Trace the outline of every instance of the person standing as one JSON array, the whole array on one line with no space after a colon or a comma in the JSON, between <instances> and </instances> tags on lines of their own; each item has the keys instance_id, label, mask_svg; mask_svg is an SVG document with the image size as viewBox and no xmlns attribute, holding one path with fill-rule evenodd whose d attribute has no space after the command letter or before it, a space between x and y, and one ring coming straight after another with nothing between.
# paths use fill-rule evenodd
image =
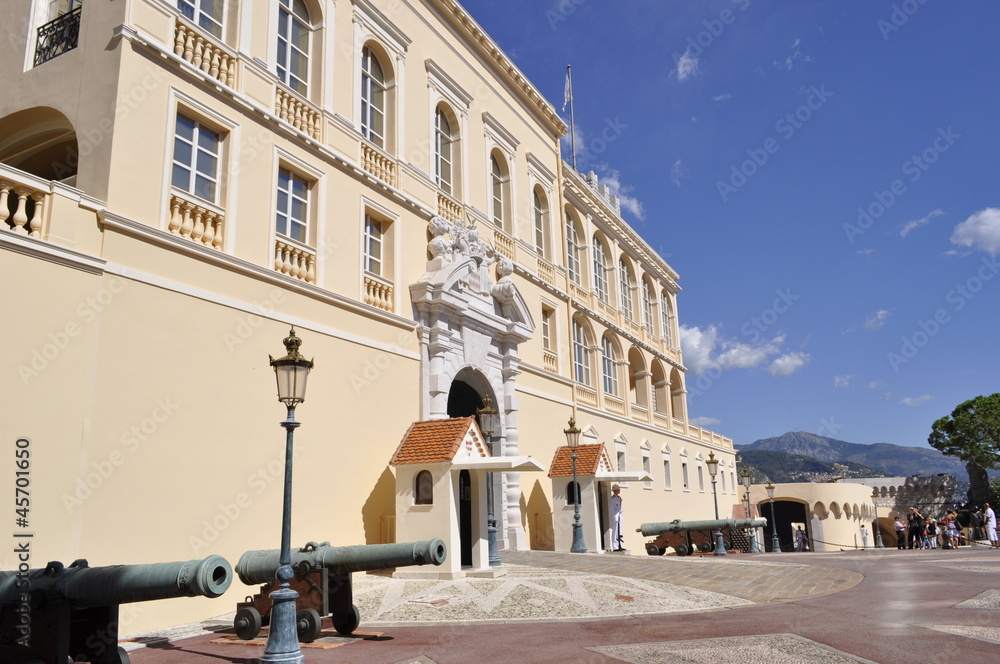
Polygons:
<instances>
[{"instance_id":1,"label":"person standing","mask_svg":"<svg viewBox=\"0 0 1000 664\"><path fill-rule=\"evenodd\" d=\"M860 529L861 538L862 542L862 549L868 549L869 534L867 528L865 524L861 524Z\"/></svg>"},{"instance_id":2,"label":"person standing","mask_svg":"<svg viewBox=\"0 0 1000 664\"><path fill-rule=\"evenodd\" d=\"M909 549L918 549L922 548L924 525L924 517L915 506L910 506L907 518L908 525L907 530L907 540Z\"/></svg>"},{"instance_id":3,"label":"person standing","mask_svg":"<svg viewBox=\"0 0 1000 664\"><path fill-rule=\"evenodd\" d=\"M906 526L902 522L900 517L895 517L894 527L897 538L897 549L900 550L904 549L906 545Z\"/></svg>"},{"instance_id":4,"label":"person standing","mask_svg":"<svg viewBox=\"0 0 1000 664\"><path fill-rule=\"evenodd\" d=\"M997 518L995 513L988 503L984 503L983 508L983 518L985 525L987 537L992 548L1000 548L1000 542L998 542L997 523Z\"/></svg>"},{"instance_id":5,"label":"person standing","mask_svg":"<svg viewBox=\"0 0 1000 664\"><path fill-rule=\"evenodd\" d=\"M613 495L610 499L609 503L612 526L612 547L613 551L624 551L623 542L622 519L622 499L620 495L620 487L617 483L612 486Z\"/></svg>"},{"instance_id":6,"label":"person standing","mask_svg":"<svg viewBox=\"0 0 1000 664\"><path fill-rule=\"evenodd\" d=\"M801 525L797 527L795 533L796 551L801 552L807 550L806 539L806 534Z\"/></svg>"}]
</instances>

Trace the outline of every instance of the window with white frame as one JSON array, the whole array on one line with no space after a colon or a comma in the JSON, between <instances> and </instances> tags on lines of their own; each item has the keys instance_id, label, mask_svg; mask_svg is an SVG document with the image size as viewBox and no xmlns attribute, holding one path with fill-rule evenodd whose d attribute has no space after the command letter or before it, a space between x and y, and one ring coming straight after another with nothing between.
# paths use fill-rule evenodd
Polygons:
<instances>
[{"instance_id":1,"label":"window with white frame","mask_svg":"<svg viewBox=\"0 0 1000 664\"><path fill-rule=\"evenodd\" d=\"M725 494L727 490L726 485L726 479L725 475L726 475L725 471L723 469L723 472L719 473L721 480L721 492Z\"/></svg>"},{"instance_id":2,"label":"window with white frame","mask_svg":"<svg viewBox=\"0 0 1000 664\"><path fill-rule=\"evenodd\" d=\"M697 465L697 473L699 485L699 492L705 492L705 486L704 469L700 461Z\"/></svg>"},{"instance_id":3,"label":"window with white frame","mask_svg":"<svg viewBox=\"0 0 1000 664\"><path fill-rule=\"evenodd\" d=\"M181 14L217 38L222 38L224 0L178 0L177 6Z\"/></svg>"},{"instance_id":4,"label":"window with white frame","mask_svg":"<svg viewBox=\"0 0 1000 664\"><path fill-rule=\"evenodd\" d=\"M662 461L664 480L664 490L672 490L671 464L669 455L663 454Z\"/></svg>"},{"instance_id":5,"label":"window with white frame","mask_svg":"<svg viewBox=\"0 0 1000 664\"><path fill-rule=\"evenodd\" d=\"M553 351L553 324L554 310L543 306L541 323L542 341L543 349L549 351Z\"/></svg>"},{"instance_id":6,"label":"window with white frame","mask_svg":"<svg viewBox=\"0 0 1000 664\"><path fill-rule=\"evenodd\" d=\"M648 279L642 279L642 303L643 325L647 332L653 334L653 311L652 306L653 298L651 289Z\"/></svg>"},{"instance_id":7,"label":"window with white frame","mask_svg":"<svg viewBox=\"0 0 1000 664\"><path fill-rule=\"evenodd\" d=\"M668 347L673 347L672 321L673 317L673 311L670 302L670 298L666 291L661 291L661 321L663 332L663 337Z\"/></svg>"},{"instance_id":8,"label":"window with white frame","mask_svg":"<svg viewBox=\"0 0 1000 664\"><path fill-rule=\"evenodd\" d=\"M453 193L453 178L452 174L453 158L453 148L454 136L451 123L444 108L440 106L436 109L435 116L434 160L436 184L441 190L450 195Z\"/></svg>"},{"instance_id":9,"label":"window with white frame","mask_svg":"<svg viewBox=\"0 0 1000 664\"><path fill-rule=\"evenodd\" d=\"M546 244L546 226L547 208L544 195L536 188L533 192L532 211L534 226L534 243L536 251L539 255L544 257Z\"/></svg>"},{"instance_id":10,"label":"window with white frame","mask_svg":"<svg viewBox=\"0 0 1000 664\"><path fill-rule=\"evenodd\" d=\"M602 338L601 350L602 348L602 366L603 388L604 392L609 395L618 396L617 356L614 344L610 338L606 336Z\"/></svg>"},{"instance_id":11,"label":"window with white frame","mask_svg":"<svg viewBox=\"0 0 1000 664\"><path fill-rule=\"evenodd\" d=\"M219 133L205 126L199 121L178 113L176 118L171 181L172 187L212 203L217 203L219 184L219 165L221 153L221 137Z\"/></svg>"},{"instance_id":12,"label":"window with white frame","mask_svg":"<svg viewBox=\"0 0 1000 664\"><path fill-rule=\"evenodd\" d=\"M362 49L361 102L361 123L362 133L365 138L380 148L385 148L386 78L381 64L377 55L368 45Z\"/></svg>"},{"instance_id":13,"label":"window with white frame","mask_svg":"<svg viewBox=\"0 0 1000 664\"><path fill-rule=\"evenodd\" d=\"M364 240L365 254L365 270L371 274L382 277L384 273L384 223L366 213L365 218Z\"/></svg>"},{"instance_id":14,"label":"window with white frame","mask_svg":"<svg viewBox=\"0 0 1000 664\"><path fill-rule=\"evenodd\" d=\"M597 235L594 235L592 243L593 249L593 273L594 289L597 296L602 302L608 303L607 264L607 260L603 244L600 240Z\"/></svg>"},{"instance_id":15,"label":"window with white frame","mask_svg":"<svg viewBox=\"0 0 1000 664\"><path fill-rule=\"evenodd\" d=\"M623 257L619 262L620 297L622 312L628 320L633 320L632 291L632 278L627 263Z\"/></svg>"},{"instance_id":16,"label":"window with white frame","mask_svg":"<svg viewBox=\"0 0 1000 664\"><path fill-rule=\"evenodd\" d=\"M276 71L279 79L294 91L305 96L308 90L308 75L310 44L311 22L307 6L302 0L279 0Z\"/></svg>"},{"instance_id":17,"label":"window with white frame","mask_svg":"<svg viewBox=\"0 0 1000 664\"><path fill-rule=\"evenodd\" d=\"M682 461L681 465L682 475L682 486L684 491L690 491L689 479L689 475L688 464L686 461Z\"/></svg>"},{"instance_id":18,"label":"window with white frame","mask_svg":"<svg viewBox=\"0 0 1000 664\"><path fill-rule=\"evenodd\" d=\"M503 228L507 205L507 192L509 177L504 160L494 152L490 157L491 173L490 177L491 193L491 209L493 222L498 227Z\"/></svg>"},{"instance_id":19,"label":"window with white frame","mask_svg":"<svg viewBox=\"0 0 1000 664\"><path fill-rule=\"evenodd\" d=\"M278 234L304 244L309 244L309 222L308 217L309 209L309 183L301 176L285 168L279 168L277 189L276 218L276 230Z\"/></svg>"},{"instance_id":20,"label":"window with white frame","mask_svg":"<svg viewBox=\"0 0 1000 664\"><path fill-rule=\"evenodd\" d=\"M587 333L582 323L578 320L574 320L572 325L573 343L574 379L578 382L585 385L590 385L591 381L591 373L589 349L588 350L589 341Z\"/></svg>"},{"instance_id":21,"label":"window with white frame","mask_svg":"<svg viewBox=\"0 0 1000 664\"><path fill-rule=\"evenodd\" d=\"M567 252L566 257L568 274L572 283L581 284L581 275L579 237L572 215L567 211L566 214L565 229L567 242Z\"/></svg>"},{"instance_id":22,"label":"window with white frame","mask_svg":"<svg viewBox=\"0 0 1000 664\"><path fill-rule=\"evenodd\" d=\"M646 474L651 476L651 462L650 455L649 451L644 450L642 453L642 466L643 470ZM644 480L644 488L652 488L652 482L649 480Z\"/></svg>"}]
</instances>

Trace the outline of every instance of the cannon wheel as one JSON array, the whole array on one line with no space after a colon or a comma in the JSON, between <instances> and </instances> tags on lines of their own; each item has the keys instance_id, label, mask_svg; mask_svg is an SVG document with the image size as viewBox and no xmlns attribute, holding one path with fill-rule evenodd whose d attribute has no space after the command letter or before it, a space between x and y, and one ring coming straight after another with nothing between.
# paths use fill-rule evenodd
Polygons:
<instances>
[{"instance_id":1,"label":"cannon wheel","mask_svg":"<svg viewBox=\"0 0 1000 664\"><path fill-rule=\"evenodd\" d=\"M698 550L703 553L707 553L713 550L714 546L708 542L702 542L698 544Z\"/></svg>"},{"instance_id":2,"label":"cannon wheel","mask_svg":"<svg viewBox=\"0 0 1000 664\"><path fill-rule=\"evenodd\" d=\"M262 619L261 615L256 608L248 607L239 610L236 614L234 620L234 626L236 634L240 639L247 640L253 639L260 633L262 625Z\"/></svg>"},{"instance_id":3,"label":"cannon wheel","mask_svg":"<svg viewBox=\"0 0 1000 664\"><path fill-rule=\"evenodd\" d=\"M692 552L687 545L683 544L679 544L674 547L677 556L684 556L688 555Z\"/></svg>"},{"instance_id":4,"label":"cannon wheel","mask_svg":"<svg viewBox=\"0 0 1000 664\"><path fill-rule=\"evenodd\" d=\"M726 551L727 551L731 550L733 546L731 542L727 540L724 540L724 546Z\"/></svg>"},{"instance_id":5,"label":"cannon wheel","mask_svg":"<svg viewBox=\"0 0 1000 664\"><path fill-rule=\"evenodd\" d=\"M661 555L661 551L659 547L654 543L651 542L646 544L646 553L651 556Z\"/></svg>"},{"instance_id":6,"label":"cannon wheel","mask_svg":"<svg viewBox=\"0 0 1000 664\"><path fill-rule=\"evenodd\" d=\"M305 643L309 643L318 638L322 630L322 619L319 613L314 609L310 608L301 610L297 614L297 629L299 641Z\"/></svg>"},{"instance_id":7,"label":"cannon wheel","mask_svg":"<svg viewBox=\"0 0 1000 664\"><path fill-rule=\"evenodd\" d=\"M350 609L345 613L335 614L332 617L333 626L338 633L344 635L348 635L354 632L360 624L360 613L356 605L351 605Z\"/></svg>"},{"instance_id":8,"label":"cannon wheel","mask_svg":"<svg viewBox=\"0 0 1000 664\"><path fill-rule=\"evenodd\" d=\"M131 661L127 651L123 647L119 646L118 649L118 653L120 664L130 664Z\"/></svg>"}]
</instances>

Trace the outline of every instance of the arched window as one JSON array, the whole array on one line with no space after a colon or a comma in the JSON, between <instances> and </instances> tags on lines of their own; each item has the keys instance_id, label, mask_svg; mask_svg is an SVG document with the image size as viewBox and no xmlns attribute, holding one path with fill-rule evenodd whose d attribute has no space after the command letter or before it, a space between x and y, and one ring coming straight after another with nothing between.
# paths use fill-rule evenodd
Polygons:
<instances>
[{"instance_id":1,"label":"arched window","mask_svg":"<svg viewBox=\"0 0 1000 664\"><path fill-rule=\"evenodd\" d=\"M415 479L414 494L414 505L429 505L433 504L433 479L429 470L422 470L417 475Z\"/></svg>"},{"instance_id":2,"label":"arched window","mask_svg":"<svg viewBox=\"0 0 1000 664\"><path fill-rule=\"evenodd\" d=\"M566 215L565 227L567 246L567 254L566 258L569 277L572 282L579 285L581 282L581 275L579 237L572 215L567 210Z\"/></svg>"},{"instance_id":3,"label":"arched window","mask_svg":"<svg viewBox=\"0 0 1000 664\"><path fill-rule=\"evenodd\" d=\"M454 136L451 124L443 107L438 106L435 116L434 160L436 184L439 188L449 195L453 193L453 178L452 174L453 156L452 152Z\"/></svg>"},{"instance_id":4,"label":"arched window","mask_svg":"<svg viewBox=\"0 0 1000 664\"><path fill-rule=\"evenodd\" d=\"M663 337L668 347L673 348L674 346L672 329L673 325L673 310L671 305L669 296L665 291L661 291L661 320Z\"/></svg>"},{"instance_id":5,"label":"arched window","mask_svg":"<svg viewBox=\"0 0 1000 664\"><path fill-rule=\"evenodd\" d=\"M650 282L646 279L642 279L642 303L643 325L647 332L653 334L653 313L652 309L653 297Z\"/></svg>"},{"instance_id":6,"label":"arched window","mask_svg":"<svg viewBox=\"0 0 1000 664\"><path fill-rule=\"evenodd\" d=\"M602 352L602 370L603 388L605 393L614 396L618 396L617 354L614 344L609 336L604 336L602 340L601 348Z\"/></svg>"},{"instance_id":7,"label":"arched window","mask_svg":"<svg viewBox=\"0 0 1000 664\"><path fill-rule=\"evenodd\" d=\"M580 487L579 482L569 481L567 485L566 495L567 499L567 505L576 505L581 503Z\"/></svg>"},{"instance_id":8,"label":"arched window","mask_svg":"<svg viewBox=\"0 0 1000 664\"><path fill-rule=\"evenodd\" d=\"M546 229L547 207L544 196L537 187L533 192L533 207L532 207L534 227L534 242L536 251L539 255L544 257L546 244Z\"/></svg>"},{"instance_id":9,"label":"arched window","mask_svg":"<svg viewBox=\"0 0 1000 664\"><path fill-rule=\"evenodd\" d=\"M280 0L279 11L277 53L277 72L279 79L293 90L303 96L307 94L308 77L309 44L311 29L311 23L307 7L302 0Z\"/></svg>"},{"instance_id":10,"label":"arched window","mask_svg":"<svg viewBox=\"0 0 1000 664\"><path fill-rule=\"evenodd\" d=\"M509 175L504 160L494 152L490 157L491 174L490 178L491 188L491 208L493 223L503 229L507 206L507 190L509 186Z\"/></svg>"},{"instance_id":11,"label":"arched window","mask_svg":"<svg viewBox=\"0 0 1000 664\"><path fill-rule=\"evenodd\" d=\"M595 233L592 241L593 249L593 269L594 273L593 277L595 294L603 302L608 303L607 264L607 260L603 244Z\"/></svg>"},{"instance_id":12,"label":"arched window","mask_svg":"<svg viewBox=\"0 0 1000 664\"><path fill-rule=\"evenodd\" d=\"M573 347L574 379L578 382L589 386L591 382L591 372L589 350L589 341L586 329L579 320L574 320L572 325L573 339Z\"/></svg>"},{"instance_id":13,"label":"arched window","mask_svg":"<svg viewBox=\"0 0 1000 664\"><path fill-rule=\"evenodd\" d=\"M620 258L619 263L620 299L622 312L628 320L633 320L632 289L632 280L629 268L624 258Z\"/></svg>"},{"instance_id":14,"label":"arched window","mask_svg":"<svg viewBox=\"0 0 1000 664\"><path fill-rule=\"evenodd\" d=\"M378 58L370 47L365 46L362 51L361 111L361 124L363 136L380 148L385 148L385 116L386 94L386 78L381 64Z\"/></svg>"}]
</instances>

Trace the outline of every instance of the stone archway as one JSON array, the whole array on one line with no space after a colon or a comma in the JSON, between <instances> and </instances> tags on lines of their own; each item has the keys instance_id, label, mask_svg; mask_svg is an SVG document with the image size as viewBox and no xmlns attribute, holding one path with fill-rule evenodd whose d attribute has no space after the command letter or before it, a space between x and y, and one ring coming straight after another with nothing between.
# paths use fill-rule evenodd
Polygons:
<instances>
[{"instance_id":1,"label":"stone archway","mask_svg":"<svg viewBox=\"0 0 1000 664\"><path fill-rule=\"evenodd\" d=\"M766 501L758 504L761 515L767 520L767 524L764 528L765 551L772 551L772 529L776 525L781 551L788 552L795 550L794 534L791 524L796 523L809 523L806 504L800 501L775 498L774 503L774 515L771 511L771 501Z\"/></svg>"}]
</instances>

